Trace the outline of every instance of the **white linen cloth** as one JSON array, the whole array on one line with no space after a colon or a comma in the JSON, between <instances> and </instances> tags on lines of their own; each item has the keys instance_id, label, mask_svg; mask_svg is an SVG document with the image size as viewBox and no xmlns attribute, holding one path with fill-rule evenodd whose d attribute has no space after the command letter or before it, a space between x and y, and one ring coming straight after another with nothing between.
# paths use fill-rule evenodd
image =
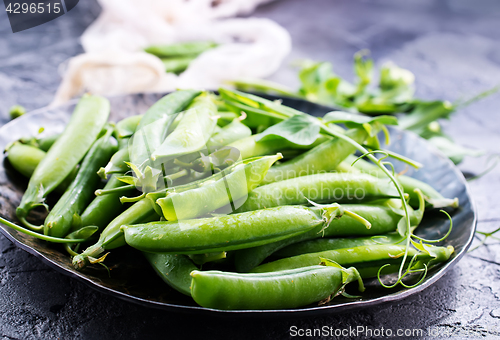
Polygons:
<instances>
[{"instance_id":1,"label":"white linen cloth","mask_svg":"<svg viewBox=\"0 0 500 340\"><path fill-rule=\"evenodd\" d=\"M171 91L177 88L202 88L215 89L227 80L245 77L256 78L267 77L275 71L291 49L291 40L287 31L271 20L259 18L236 18L224 19L232 16L248 14L260 4L271 0L98 0L102 8L102 12L95 22L83 34L81 40L85 53L72 58L62 66L63 80L51 105L57 106L86 91L94 94L113 95L143 92L162 92ZM145 47L154 44L166 44L185 41L213 41L220 45L202 54L191 63L186 71L178 75L165 72L163 63L156 57L142 51Z\"/></svg>"}]
</instances>

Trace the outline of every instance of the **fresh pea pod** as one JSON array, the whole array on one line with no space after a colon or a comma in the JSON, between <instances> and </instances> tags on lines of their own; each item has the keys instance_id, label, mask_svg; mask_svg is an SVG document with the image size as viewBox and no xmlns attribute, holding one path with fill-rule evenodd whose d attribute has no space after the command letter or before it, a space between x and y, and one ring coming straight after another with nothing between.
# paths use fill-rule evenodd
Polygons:
<instances>
[{"instance_id":1,"label":"fresh pea pod","mask_svg":"<svg viewBox=\"0 0 500 340\"><path fill-rule=\"evenodd\" d=\"M300 242L288 246L272 254L272 257L277 259L296 256L309 253L314 253L347 248L351 248L363 246L369 246L391 244L397 244L405 240L398 232L391 232L391 233L379 235L364 237L340 238L322 238Z\"/></svg>"},{"instance_id":2,"label":"fresh pea pod","mask_svg":"<svg viewBox=\"0 0 500 340\"><path fill-rule=\"evenodd\" d=\"M237 162L241 159L239 150L234 148L225 146L225 147L220 148L208 155L207 156L203 155L191 161L190 163L180 162L179 159L174 160L174 163L179 165L184 168L188 168L200 173L213 172L217 172Z\"/></svg>"},{"instance_id":3,"label":"fresh pea pod","mask_svg":"<svg viewBox=\"0 0 500 340\"><path fill-rule=\"evenodd\" d=\"M85 157L82 163L75 179L54 207L46 218L44 225L44 234L56 237L65 237L73 224L79 224L80 215L91 201L100 179L96 172L101 166L105 164L117 148L115 140L111 138L112 133L112 129L108 129L108 131L94 143Z\"/></svg>"},{"instance_id":4,"label":"fresh pea pod","mask_svg":"<svg viewBox=\"0 0 500 340\"><path fill-rule=\"evenodd\" d=\"M108 195L104 195L95 197L82 213L80 224L81 227L90 226L96 226L102 231L109 223L125 209L125 207L120 201L120 196L130 194L134 192L134 189L129 189L128 192L113 193ZM118 180L116 175L112 175L102 190L106 190L123 187L127 184ZM76 229L79 225L75 225L72 229Z\"/></svg>"},{"instance_id":5,"label":"fresh pea pod","mask_svg":"<svg viewBox=\"0 0 500 340\"><path fill-rule=\"evenodd\" d=\"M98 173L101 178L106 179L108 175L115 174L121 174L125 173L129 169L126 163L130 161L129 156L129 152L128 148L121 148L115 152L107 164L104 168L99 169Z\"/></svg>"},{"instance_id":6,"label":"fresh pea pod","mask_svg":"<svg viewBox=\"0 0 500 340\"><path fill-rule=\"evenodd\" d=\"M338 205L334 204L323 208L311 208L300 206L284 206L249 212L215 217L169 222L154 222L146 224L127 225L122 227L127 244L141 251L177 254L199 254L247 248L277 241L300 234L319 226L326 227L332 219L336 217L341 209Z\"/></svg>"},{"instance_id":7,"label":"fresh pea pod","mask_svg":"<svg viewBox=\"0 0 500 340\"><path fill-rule=\"evenodd\" d=\"M185 56L187 57L165 58L161 58L162 61L165 67L165 71L170 73L179 74L183 72L187 69L189 65L196 57L197 56Z\"/></svg>"},{"instance_id":8,"label":"fresh pea pod","mask_svg":"<svg viewBox=\"0 0 500 340\"><path fill-rule=\"evenodd\" d=\"M241 161L241 160L229 166L221 171L214 174L208 177L205 177L188 183L171 187L153 192L147 194L146 197L151 203L157 213L161 216L162 214L161 208L155 203L159 199L167 197L169 194L178 193L203 187L211 184L219 180L240 168L242 164L244 166L248 165L252 167L255 165L260 165L255 169L259 169L261 164L265 164L266 161L264 161L253 163L254 161L258 161L262 157L257 157Z\"/></svg>"},{"instance_id":9,"label":"fresh pea pod","mask_svg":"<svg viewBox=\"0 0 500 340\"><path fill-rule=\"evenodd\" d=\"M47 152L59 137L60 135L58 132L57 134L53 134L43 137L38 137L40 138L35 137L21 138L19 141L24 144L30 145L38 148L43 151Z\"/></svg>"},{"instance_id":10,"label":"fresh pea pod","mask_svg":"<svg viewBox=\"0 0 500 340\"><path fill-rule=\"evenodd\" d=\"M169 126L175 118L177 114L186 108L201 91L191 90L181 90L168 94L159 100L149 108L140 121L129 147L130 161L142 171L150 162L150 158L152 154L165 140Z\"/></svg>"},{"instance_id":11,"label":"fresh pea pod","mask_svg":"<svg viewBox=\"0 0 500 340\"><path fill-rule=\"evenodd\" d=\"M6 150L8 153L7 157L11 165L20 173L24 176L30 178L41 160L45 157L46 153L38 148L27 144L23 144L16 142L9 146ZM59 193L64 193L76 176L79 167L75 167L71 173L55 188L55 191Z\"/></svg>"},{"instance_id":12,"label":"fresh pea pod","mask_svg":"<svg viewBox=\"0 0 500 340\"><path fill-rule=\"evenodd\" d=\"M410 194L410 204L415 207L419 205L419 198L415 190L417 188L421 190L428 205L429 206L434 208L451 207L458 208L458 198L449 199L444 197L431 186L428 184L411 177L403 175L396 176L396 178L403 188L405 193ZM338 165L337 170L345 172L353 172L358 173L360 172L367 173L375 177L385 176L377 166L365 160L361 159L356 161L357 157L352 155ZM350 165L355 161L354 165Z\"/></svg>"},{"instance_id":13,"label":"fresh pea pod","mask_svg":"<svg viewBox=\"0 0 500 340\"><path fill-rule=\"evenodd\" d=\"M384 179L379 179L369 175L363 174L335 173L320 173L311 175L298 177L265 185L257 188L248 194L248 198L243 205L238 208L238 212L250 211L268 208L283 205L307 204L311 201L318 203L327 202L351 202L382 198L394 198L399 196L392 183Z\"/></svg>"},{"instance_id":14,"label":"fresh pea pod","mask_svg":"<svg viewBox=\"0 0 500 340\"><path fill-rule=\"evenodd\" d=\"M297 157L289 161L271 168L266 175L263 184L265 184L311 174L333 170L348 156L357 150L352 145L341 139L334 138L317 146ZM363 143L368 136L368 134L364 128L348 130L345 134L358 143Z\"/></svg>"},{"instance_id":15,"label":"fresh pea pod","mask_svg":"<svg viewBox=\"0 0 500 340\"><path fill-rule=\"evenodd\" d=\"M198 269L186 255L174 254L157 254L144 252L143 254L159 276L161 277L163 281L176 290L188 296L191 296L191 278L190 273L193 271Z\"/></svg>"},{"instance_id":16,"label":"fresh pea pod","mask_svg":"<svg viewBox=\"0 0 500 340\"><path fill-rule=\"evenodd\" d=\"M273 156L267 156L243 162L234 168L231 172L219 179L202 187L178 193L172 193L163 198L158 199L156 203L161 207L163 215L168 221L183 220L198 217L220 208L226 207L230 212L239 207L246 199L250 191L254 189L260 184L266 173L273 163L282 158L281 153Z\"/></svg>"},{"instance_id":17,"label":"fresh pea pod","mask_svg":"<svg viewBox=\"0 0 500 340\"><path fill-rule=\"evenodd\" d=\"M362 218L370 222L371 226L369 229L355 217L347 215L332 221L327 229L317 227L312 230L297 236L291 237L281 241L246 249L239 250L235 255L235 261L236 269L240 272L246 272L257 266L269 256L275 252L287 246L303 241L325 237L360 236L377 235L384 234L395 231L400 221L404 215L398 208L393 206L399 200L388 200L384 202L369 204L348 204L342 205L345 211L349 211ZM412 226L418 225L423 217L423 210L416 211L410 210L410 217Z\"/></svg>"},{"instance_id":18,"label":"fresh pea pod","mask_svg":"<svg viewBox=\"0 0 500 340\"><path fill-rule=\"evenodd\" d=\"M144 115L135 115L128 117L121 120L117 123L115 128L116 132L116 138L125 138L130 137L134 134L138 127Z\"/></svg>"},{"instance_id":19,"label":"fresh pea pod","mask_svg":"<svg viewBox=\"0 0 500 340\"><path fill-rule=\"evenodd\" d=\"M16 213L21 223L29 227L34 227L25 220L30 211L37 206L47 206L43 203L46 196L56 188L71 172L85 155L98 136L105 124L108 118L110 109L110 105L108 100L102 97L96 96L84 95L77 105L69 122L64 131L47 153L35 170L29 181L28 187L22 198L20 204L16 210Z\"/></svg>"},{"instance_id":20,"label":"fresh pea pod","mask_svg":"<svg viewBox=\"0 0 500 340\"><path fill-rule=\"evenodd\" d=\"M289 149L296 149L309 150L332 138L322 134L321 133L313 144L306 146L294 144L284 139L266 140L257 142L255 139L259 136L258 135L254 135L244 138L238 140L227 145L233 147L239 150L243 159L259 156L271 154Z\"/></svg>"},{"instance_id":21,"label":"fresh pea pod","mask_svg":"<svg viewBox=\"0 0 500 340\"><path fill-rule=\"evenodd\" d=\"M164 161L201 150L205 147L208 140L212 134L217 123L216 115L217 113L217 108L209 96L202 96L195 99L190 107L184 114L182 119L179 124L175 129L151 155L151 160L155 161L158 159Z\"/></svg>"},{"instance_id":22,"label":"fresh pea pod","mask_svg":"<svg viewBox=\"0 0 500 340\"><path fill-rule=\"evenodd\" d=\"M145 52L149 53L161 58L170 58L183 56L198 55L204 52L217 46L214 42L202 41L198 42L186 42L170 44L162 45L152 45L146 48L145 47Z\"/></svg>"},{"instance_id":23,"label":"fresh pea pod","mask_svg":"<svg viewBox=\"0 0 500 340\"><path fill-rule=\"evenodd\" d=\"M229 124L235 119L239 118L240 116L241 115L231 111L224 111L224 109L218 107L218 115L219 117L217 123L218 126L223 127Z\"/></svg>"},{"instance_id":24,"label":"fresh pea pod","mask_svg":"<svg viewBox=\"0 0 500 340\"><path fill-rule=\"evenodd\" d=\"M12 166L20 173L24 176L30 178L36 168L40 162L45 156L46 152L34 146L18 143L20 142L16 142L9 145L6 150L8 154L7 153L7 158Z\"/></svg>"},{"instance_id":25,"label":"fresh pea pod","mask_svg":"<svg viewBox=\"0 0 500 340\"><path fill-rule=\"evenodd\" d=\"M239 118L235 119L229 124L225 126L218 132L213 135L212 136L207 144L207 146L211 149L218 147L227 145L241 139L252 136L252 132L249 127L243 124Z\"/></svg>"},{"instance_id":26,"label":"fresh pea pod","mask_svg":"<svg viewBox=\"0 0 500 340\"><path fill-rule=\"evenodd\" d=\"M360 291L364 290L359 274L355 268L344 269L340 267L326 266L319 266L319 259L315 265L297 269L258 274L244 274L216 271L192 271L191 296L202 307L227 310L278 309L299 307L323 300L331 296L336 296L349 283L357 279Z\"/></svg>"},{"instance_id":27,"label":"fresh pea pod","mask_svg":"<svg viewBox=\"0 0 500 340\"><path fill-rule=\"evenodd\" d=\"M272 272L312 266L317 263L322 258L326 258L333 261L343 266L351 266L356 267L363 278L376 277L381 267L387 264L390 265L382 272L385 274L398 271L401 261L401 256L405 253L406 245L372 245L351 248L346 248L321 252L300 255L267 263L254 268L251 272L258 273ZM424 263L429 267L437 263L447 261L450 257L454 250L452 246L445 247L427 246L428 251L423 251L412 248L408 248L408 258L416 256L416 262Z\"/></svg>"},{"instance_id":28,"label":"fresh pea pod","mask_svg":"<svg viewBox=\"0 0 500 340\"><path fill-rule=\"evenodd\" d=\"M90 263L95 263L103 261L105 256L97 259L104 251L109 250L123 246L125 243L120 227L125 224L141 223L156 220L160 218L156 213L152 206L150 201L146 199L142 199L131 206L122 213L113 219L106 227L100 235L99 240L93 245L89 247L82 253L74 257L72 263L75 269L80 270L84 268Z\"/></svg>"}]
</instances>

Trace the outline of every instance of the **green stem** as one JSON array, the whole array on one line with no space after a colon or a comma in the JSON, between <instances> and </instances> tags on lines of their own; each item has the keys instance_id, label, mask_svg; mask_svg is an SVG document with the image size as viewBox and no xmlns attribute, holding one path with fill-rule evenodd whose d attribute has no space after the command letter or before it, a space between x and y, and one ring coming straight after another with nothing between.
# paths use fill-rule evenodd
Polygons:
<instances>
[{"instance_id":1,"label":"green stem","mask_svg":"<svg viewBox=\"0 0 500 340\"><path fill-rule=\"evenodd\" d=\"M34 237L43 240L55 243L80 243L86 241L86 239L66 239L43 235L17 225L1 217L0 218L0 222L13 229L20 232Z\"/></svg>"},{"instance_id":2,"label":"green stem","mask_svg":"<svg viewBox=\"0 0 500 340\"><path fill-rule=\"evenodd\" d=\"M350 217L366 226L367 230L371 228L371 223L361 216L349 210L344 209L344 214Z\"/></svg>"},{"instance_id":3,"label":"green stem","mask_svg":"<svg viewBox=\"0 0 500 340\"><path fill-rule=\"evenodd\" d=\"M96 190L95 193L96 196L101 196L109 194L124 193L132 189L136 188L135 185L125 185L127 186L123 186L115 188L102 190L103 189Z\"/></svg>"},{"instance_id":4,"label":"green stem","mask_svg":"<svg viewBox=\"0 0 500 340\"><path fill-rule=\"evenodd\" d=\"M353 146L359 151L364 154L367 154L366 157L376 164L389 178L392 181L396 188L400 197L405 215L406 222L407 226L406 247L402 262L399 270L398 277L400 280L403 276L404 264L406 263L408 255L408 251L410 246L411 240L411 232L410 225L411 227L410 217L406 200L405 201L404 193L402 188L398 182L385 166L381 164L377 158L361 145L349 137L334 131L322 123L319 123L323 131L330 135L338 138L343 140L347 142ZM399 280L393 285L395 286L398 284Z\"/></svg>"},{"instance_id":5,"label":"green stem","mask_svg":"<svg viewBox=\"0 0 500 340\"><path fill-rule=\"evenodd\" d=\"M31 223L27 221L25 217L19 217L19 219L21 223L29 228L34 231L42 231L44 227L44 225L37 226L32 224Z\"/></svg>"}]
</instances>

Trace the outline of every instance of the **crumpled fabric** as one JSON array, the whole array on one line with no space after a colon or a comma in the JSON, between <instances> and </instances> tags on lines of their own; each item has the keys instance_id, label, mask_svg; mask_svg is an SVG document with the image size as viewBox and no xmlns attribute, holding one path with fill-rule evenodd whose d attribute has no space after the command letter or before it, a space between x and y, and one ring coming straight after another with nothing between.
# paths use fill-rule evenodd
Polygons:
<instances>
[{"instance_id":1,"label":"crumpled fabric","mask_svg":"<svg viewBox=\"0 0 500 340\"><path fill-rule=\"evenodd\" d=\"M232 16L249 14L260 4L271 0L98 0L102 7L102 13L97 19L84 33L81 40L85 53L72 58L62 66L63 79L51 106L57 106L84 92L109 96L142 92L166 92L181 88L215 89L227 81L245 77L254 78L266 77L274 73L291 50L291 38L286 30L271 20L260 18L227 18ZM159 58L142 51L146 47L153 44L166 44L185 41L215 41L219 46L203 53L190 64L187 70L179 75L165 72L163 64Z\"/></svg>"}]
</instances>

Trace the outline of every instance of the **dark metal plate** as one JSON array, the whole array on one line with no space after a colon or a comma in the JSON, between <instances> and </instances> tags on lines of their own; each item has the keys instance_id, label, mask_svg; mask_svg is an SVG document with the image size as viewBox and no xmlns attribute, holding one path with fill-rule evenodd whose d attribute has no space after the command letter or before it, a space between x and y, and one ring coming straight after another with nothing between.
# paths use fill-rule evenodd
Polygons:
<instances>
[{"instance_id":1,"label":"dark metal plate","mask_svg":"<svg viewBox=\"0 0 500 340\"><path fill-rule=\"evenodd\" d=\"M111 270L110 277L105 268L98 266L78 272L72 268L70 258L61 248L22 234L0 224L0 231L17 246L42 259L45 263L64 274L71 276L84 282L95 289L128 301L151 307L190 313L209 313L218 315L271 316L297 316L322 314L357 309L385 302L399 300L423 290L435 282L463 256L472 241L476 224L476 214L467 184L462 174L448 159L418 136L395 129L391 129L392 143L389 149L409 157L422 163L424 167L417 171L410 169L408 174L430 184L446 197L458 197L460 201L460 209L450 210L453 221L453 230L443 245L452 245L455 249L455 253L449 261L441 266L430 271L424 282L415 288L407 289L400 287L385 290L374 281L367 281L367 289L359 300L350 300L340 297L334 298L330 304L323 306L313 305L297 309L254 311L220 311L199 307L189 298L175 291L165 284L154 272L139 252L126 248L113 250L106 260ZM58 132L62 131L73 110L75 102L65 106L53 109L41 109L21 117L3 126L0 130L0 147L2 151L8 143L23 137L37 134L40 127L44 127L47 132ZM16 173L4 156L0 166L0 213L3 217L16 222L15 209L20 201L28 181ZM111 120L115 121L131 115L144 113L161 95L130 95L111 98ZM427 238L438 238L448 230L448 218L443 214L434 212L426 213L424 221L418 229L418 234ZM302 100L292 99L284 99L284 104L314 115L322 115L331 109ZM395 161L396 172L403 170L405 166Z\"/></svg>"}]
</instances>

